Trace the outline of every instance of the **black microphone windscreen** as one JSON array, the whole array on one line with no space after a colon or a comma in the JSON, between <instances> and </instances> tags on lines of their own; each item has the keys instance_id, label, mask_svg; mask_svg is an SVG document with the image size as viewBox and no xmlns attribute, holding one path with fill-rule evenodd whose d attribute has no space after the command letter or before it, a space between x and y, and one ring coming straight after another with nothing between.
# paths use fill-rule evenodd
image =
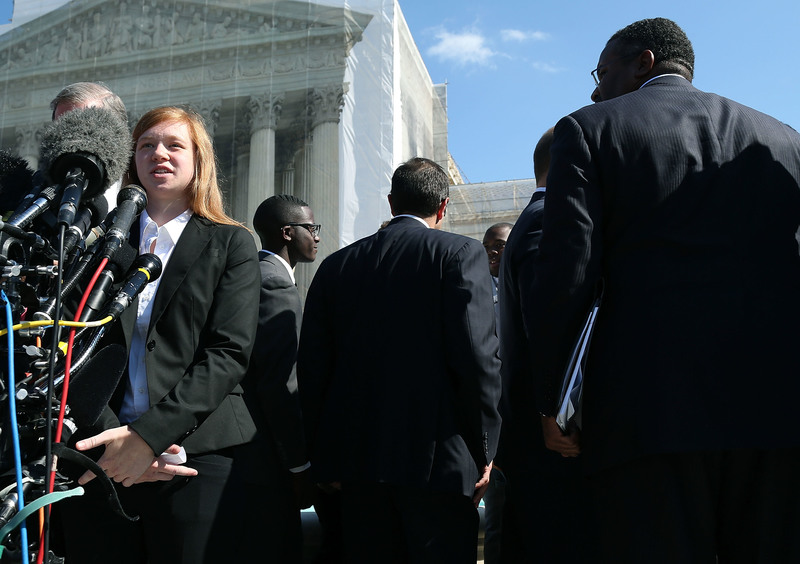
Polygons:
<instances>
[{"instance_id":1,"label":"black microphone windscreen","mask_svg":"<svg viewBox=\"0 0 800 564\"><path fill-rule=\"evenodd\" d=\"M54 182L61 182L73 166L86 167L84 171L89 178L89 184L84 195L88 197L94 196L104 191L124 174L127 169L132 152L132 142L128 125L113 111L100 107L91 107L68 112L46 126L42 136L40 165ZM87 164L87 160L98 160L104 170L100 171L91 170L91 165Z\"/></svg>"},{"instance_id":2,"label":"black microphone windscreen","mask_svg":"<svg viewBox=\"0 0 800 564\"><path fill-rule=\"evenodd\" d=\"M138 256L138 250L127 244L121 246L117 252L110 258L107 269L108 268L112 270L116 281L120 281L123 276L130 270Z\"/></svg>"},{"instance_id":3,"label":"black microphone windscreen","mask_svg":"<svg viewBox=\"0 0 800 564\"><path fill-rule=\"evenodd\" d=\"M93 228L100 224L107 216L109 211L107 201L103 195L99 195L85 202L83 205L89 209L92 213L90 228Z\"/></svg>"},{"instance_id":4,"label":"black microphone windscreen","mask_svg":"<svg viewBox=\"0 0 800 564\"><path fill-rule=\"evenodd\" d=\"M68 401L70 408L70 414L81 427L94 425L97 421L113 395L127 364L127 356L125 347L118 344L112 344L103 348L91 357L76 374L70 386Z\"/></svg>"},{"instance_id":5,"label":"black microphone windscreen","mask_svg":"<svg viewBox=\"0 0 800 564\"><path fill-rule=\"evenodd\" d=\"M33 190L33 177L34 173L29 167L27 161L19 157L12 154L6 150L0 150L0 213L13 210L25 196Z\"/></svg>"}]
</instances>

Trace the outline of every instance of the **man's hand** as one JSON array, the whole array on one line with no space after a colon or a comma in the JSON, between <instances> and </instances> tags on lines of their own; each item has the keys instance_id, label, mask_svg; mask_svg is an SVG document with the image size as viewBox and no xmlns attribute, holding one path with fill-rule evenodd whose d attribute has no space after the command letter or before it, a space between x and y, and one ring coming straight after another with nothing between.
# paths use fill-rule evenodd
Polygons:
<instances>
[{"instance_id":1,"label":"man's hand","mask_svg":"<svg viewBox=\"0 0 800 564\"><path fill-rule=\"evenodd\" d=\"M181 453L181 446L173 444L161 455L159 455L146 471L137 479L135 483L141 483L157 481L168 481L176 476L189 477L198 475L198 471L192 468L184 466L180 464L169 463L164 460L163 454L170 454L175 455Z\"/></svg>"},{"instance_id":2,"label":"man's hand","mask_svg":"<svg viewBox=\"0 0 800 564\"><path fill-rule=\"evenodd\" d=\"M126 487L128 487L134 483L157 461L152 448L135 432L128 425L110 429L92 437L77 442L76 447L79 451L89 450L105 444L105 451L98 461L98 464L110 478ZM87 472L79 478L78 483L84 485L96 476L91 472Z\"/></svg>"},{"instance_id":3,"label":"man's hand","mask_svg":"<svg viewBox=\"0 0 800 564\"><path fill-rule=\"evenodd\" d=\"M580 437L579 432L573 431L566 435L563 433L553 417L542 416L541 421L543 434L545 445L548 449L558 452L565 457L577 457L580 453Z\"/></svg>"},{"instance_id":4,"label":"man's hand","mask_svg":"<svg viewBox=\"0 0 800 564\"><path fill-rule=\"evenodd\" d=\"M473 502L476 508L478 508L479 504L489 487L492 465L491 461L488 466L485 467L482 475L478 482L475 485L475 492L473 496Z\"/></svg>"}]
</instances>

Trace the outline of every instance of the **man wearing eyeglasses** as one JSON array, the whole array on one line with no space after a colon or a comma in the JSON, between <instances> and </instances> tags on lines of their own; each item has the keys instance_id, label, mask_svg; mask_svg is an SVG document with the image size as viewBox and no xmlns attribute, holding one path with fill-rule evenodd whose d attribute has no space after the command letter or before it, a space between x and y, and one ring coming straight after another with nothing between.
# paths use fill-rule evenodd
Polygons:
<instances>
[{"instance_id":1,"label":"man wearing eyeglasses","mask_svg":"<svg viewBox=\"0 0 800 564\"><path fill-rule=\"evenodd\" d=\"M673 21L658 18L636 22L612 35L599 57L592 100L596 102L560 120L555 129L537 276L530 290L531 310L526 320L531 329L537 406L545 426L561 444L547 443L566 455L580 446L598 510L602 555L610 562L800 562L797 525L800 514L800 443L796 419L796 400L800 395L800 357L796 349L800 331L800 137L793 129L762 113L693 87L694 53L688 37ZM605 290L591 346L585 379L581 435L560 436L553 428L559 381L580 324L601 278Z\"/></svg>"},{"instance_id":2,"label":"man wearing eyeglasses","mask_svg":"<svg viewBox=\"0 0 800 564\"><path fill-rule=\"evenodd\" d=\"M487 486L499 433L498 405L500 385L490 277L479 241L439 230L449 201L448 177L438 163L417 157L400 166L393 174L389 199L393 219L386 227L324 259L308 291L298 358L298 382L312 465L317 481L341 488L345 559L350 564L425 562L474 564L477 558L478 504Z\"/></svg>"},{"instance_id":3,"label":"man wearing eyeglasses","mask_svg":"<svg viewBox=\"0 0 800 564\"><path fill-rule=\"evenodd\" d=\"M311 478L298 397L295 367L302 316L301 298L295 284L294 270L297 264L313 262L318 251L320 225L315 223L313 212L307 203L291 195L275 195L262 202L254 215L253 226L261 241L262 249L259 254L261 281L258 328L247 376L243 384L246 401L257 427L259 435L253 445L253 456L257 460L256 491L268 492L265 505L253 504L258 510L251 521L255 526L254 537L276 561L294 564L302 563L302 543L300 509L310 507L315 488Z\"/></svg>"}]
</instances>

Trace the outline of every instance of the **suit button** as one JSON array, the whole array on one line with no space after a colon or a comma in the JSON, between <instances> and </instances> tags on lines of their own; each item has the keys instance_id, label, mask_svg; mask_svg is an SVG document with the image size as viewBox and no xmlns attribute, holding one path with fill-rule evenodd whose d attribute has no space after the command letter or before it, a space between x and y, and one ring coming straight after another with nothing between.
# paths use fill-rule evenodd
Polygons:
<instances>
[{"instance_id":1,"label":"suit button","mask_svg":"<svg viewBox=\"0 0 800 564\"><path fill-rule=\"evenodd\" d=\"M155 348L155 341L153 340L149 341L146 346L148 351L153 351Z\"/></svg>"}]
</instances>

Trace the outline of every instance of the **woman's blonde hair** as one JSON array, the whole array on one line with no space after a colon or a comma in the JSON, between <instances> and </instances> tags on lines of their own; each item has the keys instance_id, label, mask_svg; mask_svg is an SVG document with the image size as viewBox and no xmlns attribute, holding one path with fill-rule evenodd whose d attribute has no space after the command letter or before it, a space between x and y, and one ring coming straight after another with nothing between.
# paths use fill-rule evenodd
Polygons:
<instances>
[{"instance_id":1,"label":"woman's blonde hair","mask_svg":"<svg viewBox=\"0 0 800 564\"><path fill-rule=\"evenodd\" d=\"M152 127L165 122L175 122L187 125L194 148L195 173L189 189L189 207L193 213L217 223L233 225L242 225L225 214L222 193L218 184L216 158L211 138L207 131L202 116L190 108L179 106L164 106L149 110L137 122L133 130L134 155L131 162L130 176L133 181L140 183L135 164L135 150L139 137Z\"/></svg>"}]
</instances>

